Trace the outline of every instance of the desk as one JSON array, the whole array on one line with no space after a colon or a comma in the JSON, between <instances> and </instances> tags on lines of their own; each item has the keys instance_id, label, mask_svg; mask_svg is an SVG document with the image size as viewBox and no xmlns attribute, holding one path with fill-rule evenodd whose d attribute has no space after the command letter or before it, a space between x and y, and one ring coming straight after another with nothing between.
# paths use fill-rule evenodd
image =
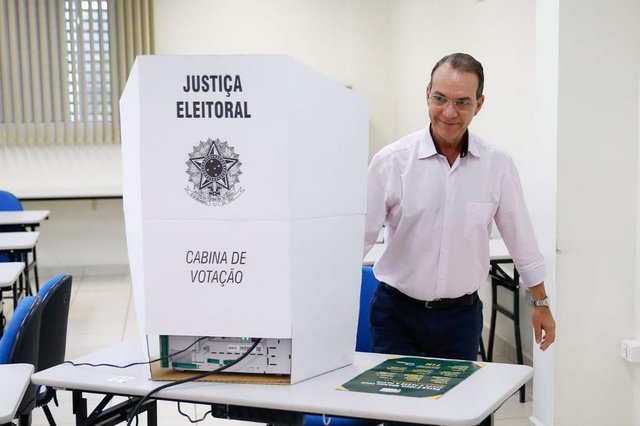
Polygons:
<instances>
[{"instance_id":1,"label":"desk","mask_svg":"<svg viewBox=\"0 0 640 426\"><path fill-rule=\"evenodd\" d=\"M20 193L20 201L59 201L76 200L121 199L123 198L121 187L89 187L80 189L76 188L56 188L45 190L41 189L33 190L25 190Z\"/></svg>"},{"instance_id":2,"label":"desk","mask_svg":"<svg viewBox=\"0 0 640 426\"><path fill-rule=\"evenodd\" d=\"M0 287L5 287L12 286L17 280L19 276L22 272L24 268L24 263L20 262L4 262L0 264Z\"/></svg>"},{"instance_id":3,"label":"desk","mask_svg":"<svg viewBox=\"0 0 640 426\"><path fill-rule=\"evenodd\" d=\"M24 210L20 211L0 211L0 226L13 225L20 225L28 227L32 230L39 225L42 221L47 219L50 213L50 210Z\"/></svg>"},{"instance_id":4,"label":"desk","mask_svg":"<svg viewBox=\"0 0 640 426\"><path fill-rule=\"evenodd\" d=\"M384 244L380 242L376 242L365 256L363 260L363 265L369 266L373 266L382 254L384 250Z\"/></svg>"},{"instance_id":5,"label":"desk","mask_svg":"<svg viewBox=\"0 0 640 426\"><path fill-rule=\"evenodd\" d=\"M448 425L473 425L482 421L491 414L522 385L532 378L533 372L531 367L521 365L490 363L437 400L343 391L337 391L336 387L386 359L388 354L356 353L353 364L293 385L263 385L202 382L188 383L163 390L154 395L154 399L160 399L208 404L226 404L234 406L255 407L299 413L312 413L373 419ZM126 369L79 367L63 364L37 373L32 376L32 383L74 391L74 413L81 402L77 396L83 392L88 392L132 396L141 396L165 382L148 381L148 366L134 366ZM141 342L134 340L110 347L73 361L99 363L106 362L120 365L143 359ZM115 377L126 377L130 380L114 380Z\"/></svg>"},{"instance_id":6,"label":"desk","mask_svg":"<svg viewBox=\"0 0 640 426\"><path fill-rule=\"evenodd\" d=\"M490 251L490 261L498 261L511 264L512 260L507 248L502 239L492 239L489 241ZM366 255L363 260L363 265L373 265L379 258L384 250L384 246L383 243L376 243Z\"/></svg>"},{"instance_id":7,"label":"desk","mask_svg":"<svg viewBox=\"0 0 640 426\"><path fill-rule=\"evenodd\" d=\"M29 270L28 253L34 251L39 236L39 232L4 232L0 234L0 253L6 253L11 261L22 261L25 265L24 273L25 279L25 294L30 295L34 293L31 290L29 276ZM20 294L23 290L22 285L20 285ZM18 300L14 299L14 307Z\"/></svg>"},{"instance_id":8,"label":"desk","mask_svg":"<svg viewBox=\"0 0 640 426\"><path fill-rule=\"evenodd\" d=\"M0 251L4 252L21 251L28 251L34 248L39 237L39 232L30 232L10 232L0 233Z\"/></svg>"},{"instance_id":9,"label":"desk","mask_svg":"<svg viewBox=\"0 0 640 426\"><path fill-rule=\"evenodd\" d=\"M4 314L4 304L2 292L6 287L11 287L14 300L14 310L18 292L15 285L24 269L25 265L21 262L2 262L0 265L0 337L2 337L6 321Z\"/></svg>"},{"instance_id":10,"label":"desk","mask_svg":"<svg viewBox=\"0 0 640 426\"><path fill-rule=\"evenodd\" d=\"M502 239L492 239L489 241L490 251L490 261L503 261L508 263L512 263L512 259L504 242Z\"/></svg>"},{"instance_id":11,"label":"desk","mask_svg":"<svg viewBox=\"0 0 640 426\"><path fill-rule=\"evenodd\" d=\"M0 383L2 383L3 390L0 394L0 426L11 422L15 415L26 389L29 384L29 379L35 367L30 364L0 364Z\"/></svg>"},{"instance_id":12,"label":"desk","mask_svg":"<svg viewBox=\"0 0 640 426\"><path fill-rule=\"evenodd\" d=\"M50 212L49 210L23 210L21 211L0 211L0 230L4 226L21 226L31 231L35 231L42 221L48 219ZM32 269L34 270L36 289L39 290L39 277L37 263L37 256L36 249L34 246L32 253L33 257L33 261L27 265L27 270Z\"/></svg>"}]
</instances>

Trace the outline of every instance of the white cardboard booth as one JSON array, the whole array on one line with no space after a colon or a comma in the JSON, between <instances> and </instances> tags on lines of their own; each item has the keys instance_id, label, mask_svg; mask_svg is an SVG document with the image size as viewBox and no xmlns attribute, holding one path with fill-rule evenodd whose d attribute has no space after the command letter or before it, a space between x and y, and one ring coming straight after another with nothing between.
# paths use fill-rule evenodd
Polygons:
<instances>
[{"instance_id":1,"label":"white cardboard booth","mask_svg":"<svg viewBox=\"0 0 640 426\"><path fill-rule=\"evenodd\" d=\"M290 57L281 55L235 55L229 56L138 56L120 101L123 156L123 186L126 232L136 310L141 333L152 344L160 336L248 336L263 338L291 339L291 384L351 363L354 351L363 245L368 134L368 115L365 101L358 95Z\"/></svg>"}]
</instances>

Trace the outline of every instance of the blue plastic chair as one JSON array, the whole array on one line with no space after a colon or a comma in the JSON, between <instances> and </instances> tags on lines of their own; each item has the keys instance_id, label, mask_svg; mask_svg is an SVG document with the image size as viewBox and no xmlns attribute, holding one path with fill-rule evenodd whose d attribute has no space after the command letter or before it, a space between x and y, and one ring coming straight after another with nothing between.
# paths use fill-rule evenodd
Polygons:
<instances>
[{"instance_id":1,"label":"blue plastic chair","mask_svg":"<svg viewBox=\"0 0 640 426\"><path fill-rule=\"evenodd\" d=\"M46 282L40 290L37 295L42 301L42 320L40 338L40 346L41 350L38 357L38 371L49 368L64 362L66 345L68 319L70 304L72 284L72 275L57 274Z\"/></svg>"},{"instance_id":2,"label":"blue plastic chair","mask_svg":"<svg viewBox=\"0 0 640 426\"><path fill-rule=\"evenodd\" d=\"M363 266L362 271L358 323L356 341L356 351L361 352L372 352L371 334L369 322L369 313L371 300L379 281L374 277L372 266ZM359 419L343 417L325 416L325 420L332 426L367 426L379 424L379 422L372 420ZM324 426L323 415L309 414L305 415L304 426Z\"/></svg>"},{"instance_id":3,"label":"blue plastic chair","mask_svg":"<svg viewBox=\"0 0 640 426\"><path fill-rule=\"evenodd\" d=\"M23 363L32 364L37 370L42 307L40 299L34 296L28 296L19 302L7 327L0 341L0 364ZM17 415L19 425L29 425L31 421L31 412L36 405L37 388L33 385L29 385L18 408Z\"/></svg>"},{"instance_id":4,"label":"blue plastic chair","mask_svg":"<svg viewBox=\"0 0 640 426\"><path fill-rule=\"evenodd\" d=\"M8 191L0 190L0 211L22 211L23 207L19 199L14 195ZM18 232L26 230L23 226L18 225L4 225L0 227L0 232Z\"/></svg>"},{"instance_id":5,"label":"blue plastic chair","mask_svg":"<svg viewBox=\"0 0 640 426\"><path fill-rule=\"evenodd\" d=\"M36 295L41 299L42 307L38 360L36 371L44 370L64 362L66 345L68 320L72 285L72 275L58 274L48 280ZM36 406L41 406L50 425L56 425L50 410L47 405L52 400L56 398L55 388L45 387L38 389Z\"/></svg>"},{"instance_id":6,"label":"blue plastic chair","mask_svg":"<svg viewBox=\"0 0 640 426\"><path fill-rule=\"evenodd\" d=\"M22 211L23 209L22 205L18 198L11 193L0 189L0 211ZM17 225L4 225L0 227L0 232L17 232L24 231L24 227ZM8 255L0 254L0 261L6 262L9 261Z\"/></svg>"},{"instance_id":7,"label":"blue plastic chair","mask_svg":"<svg viewBox=\"0 0 640 426\"><path fill-rule=\"evenodd\" d=\"M22 211L23 209L22 205L19 199L14 195L8 191L0 190L0 211Z\"/></svg>"},{"instance_id":8,"label":"blue plastic chair","mask_svg":"<svg viewBox=\"0 0 640 426\"><path fill-rule=\"evenodd\" d=\"M379 282L375 277L371 266L362 266L362 274L360 296L359 314L358 323L356 343L356 351L361 352L373 352L372 344L371 331L369 321L369 315L371 300Z\"/></svg>"}]
</instances>

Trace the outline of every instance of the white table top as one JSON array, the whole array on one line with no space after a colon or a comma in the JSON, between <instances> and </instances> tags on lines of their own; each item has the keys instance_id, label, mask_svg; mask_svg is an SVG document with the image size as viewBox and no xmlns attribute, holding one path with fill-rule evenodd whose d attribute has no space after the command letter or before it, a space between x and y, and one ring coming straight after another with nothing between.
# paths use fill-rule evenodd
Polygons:
<instances>
[{"instance_id":1,"label":"white table top","mask_svg":"<svg viewBox=\"0 0 640 426\"><path fill-rule=\"evenodd\" d=\"M0 364L0 380L3 390L0 394L0 424L9 423L14 417L27 387L29 383L29 379L35 367L30 364Z\"/></svg>"},{"instance_id":2,"label":"white table top","mask_svg":"<svg viewBox=\"0 0 640 426\"><path fill-rule=\"evenodd\" d=\"M0 287L5 287L13 285L16 281L24 269L24 262L2 262L0 265Z\"/></svg>"},{"instance_id":3,"label":"white table top","mask_svg":"<svg viewBox=\"0 0 640 426\"><path fill-rule=\"evenodd\" d=\"M532 377L533 371L531 367L521 365L489 363L437 400L429 399L335 390L337 386L345 383L357 375L387 359L388 355L380 354L356 353L353 364L314 378L292 385L265 385L200 382L184 384L158 392L155 397L163 399L209 403L218 403L333 415L447 425L475 425L495 411L510 396ZM140 396L165 383L148 380L148 366L134 366L123 370L106 367L75 367L68 364L63 364L37 373L32 376L33 383L67 389ZM101 350L73 361L100 363L105 362L119 364L143 360L141 342L134 340Z\"/></svg>"},{"instance_id":4,"label":"white table top","mask_svg":"<svg viewBox=\"0 0 640 426\"><path fill-rule=\"evenodd\" d=\"M510 260L512 259L504 242L502 239L492 239L489 241L490 247L490 260Z\"/></svg>"},{"instance_id":5,"label":"white table top","mask_svg":"<svg viewBox=\"0 0 640 426\"><path fill-rule=\"evenodd\" d=\"M34 248L39 237L39 232L4 232L0 234L0 251L17 250L26 250Z\"/></svg>"},{"instance_id":6,"label":"white table top","mask_svg":"<svg viewBox=\"0 0 640 426\"><path fill-rule=\"evenodd\" d=\"M48 210L24 210L22 211L0 211L0 225L36 225L48 218L50 211Z\"/></svg>"},{"instance_id":7,"label":"white table top","mask_svg":"<svg viewBox=\"0 0 640 426\"><path fill-rule=\"evenodd\" d=\"M489 241L490 249L490 260L510 260L511 257L502 239L492 239ZM381 255L384 247L382 243L376 243L366 255L363 260L363 265L373 265Z\"/></svg>"},{"instance_id":8,"label":"white table top","mask_svg":"<svg viewBox=\"0 0 640 426\"><path fill-rule=\"evenodd\" d=\"M21 200L32 201L37 200L76 199L120 198L122 198L123 194L121 186L111 185L96 185L94 186L83 186L81 189L74 186L59 186L51 188L29 188L21 189L15 194L19 194ZM70 182L76 182L75 180L69 179Z\"/></svg>"}]
</instances>

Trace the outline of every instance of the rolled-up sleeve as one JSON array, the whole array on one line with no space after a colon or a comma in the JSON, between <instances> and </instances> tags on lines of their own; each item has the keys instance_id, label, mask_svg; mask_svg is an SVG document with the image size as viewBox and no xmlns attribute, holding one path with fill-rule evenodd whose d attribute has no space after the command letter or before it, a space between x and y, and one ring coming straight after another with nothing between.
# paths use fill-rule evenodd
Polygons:
<instances>
[{"instance_id":1,"label":"rolled-up sleeve","mask_svg":"<svg viewBox=\"0 0 640 426\"><path fill-rule=\"evenodd\" d=\"M495 217L495 222L505 243L523 282L528 287L534 286L544 281L546 272L544 258L538 246L528 211L525 202L518 173L511 158L507 157L501 184L500 202Z\"/></svg>"}]
</instances>

